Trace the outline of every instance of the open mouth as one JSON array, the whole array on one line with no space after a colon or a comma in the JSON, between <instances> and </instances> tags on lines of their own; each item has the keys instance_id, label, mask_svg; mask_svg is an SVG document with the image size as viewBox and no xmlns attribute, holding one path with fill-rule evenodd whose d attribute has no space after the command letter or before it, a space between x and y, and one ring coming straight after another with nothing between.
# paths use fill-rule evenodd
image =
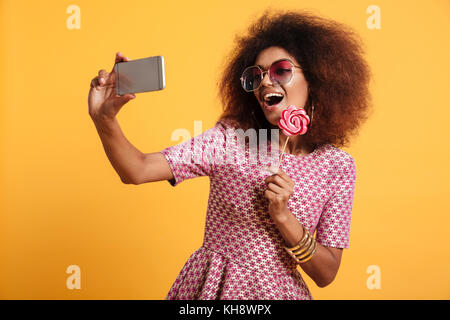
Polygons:
<instances>
[{"instance_id":1,"label":"open mouth","mask_svg":"<svg viewBox=\"0 0 450 320\"><path fill-rule=\"evenodd\" d=\"M284 99L284 95L280 93L270 93L265 96L263 101L264 105L264 106L275 107L279 105Z\"/></svg>"}]
</instances>

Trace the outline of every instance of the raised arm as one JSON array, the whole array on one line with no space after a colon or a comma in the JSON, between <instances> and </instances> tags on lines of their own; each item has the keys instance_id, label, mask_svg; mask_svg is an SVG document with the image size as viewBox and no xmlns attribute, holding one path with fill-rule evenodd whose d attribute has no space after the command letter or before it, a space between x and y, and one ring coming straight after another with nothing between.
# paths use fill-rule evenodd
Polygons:
<instances>
[{"instance_id":1,"label":"raised arm","mask_svg":"<svg viewBox=\"0 0 450 320\"><path fill-rule=\"evenodd\" d=\"M111 164L120 177L123 183L136 185L149 182L168 180L173 178L172 172L166 159L162 153L158 152L144 154L129 142L123 133L116 118L111 119L96 119L94 122L103 145L106 154Z\"/></svg>"},{"instance_id":2,"label":"raised arm","mask_svg":"<svg viewBox=\"0 0 450 320\"><path fill-rule=\"evenodd\" d=\"M115 75L113 66L112 72L108 73L103 69L98 72L98 76L92 79L88 98L89 110L89 114L94 123L104 148L106 154L113 167L120 177L122 182L128 184L135 184L172 179L173 175L168 163L163 154L158 152L154 153L144 154L129 142L123 133L116 118L117 114L124 104L135 97L135 95L129 94L121 96L117 95L115 91ZM129 61L121 53L117 53L115 63L122 61Z\"/></svg>"}]
</instances>

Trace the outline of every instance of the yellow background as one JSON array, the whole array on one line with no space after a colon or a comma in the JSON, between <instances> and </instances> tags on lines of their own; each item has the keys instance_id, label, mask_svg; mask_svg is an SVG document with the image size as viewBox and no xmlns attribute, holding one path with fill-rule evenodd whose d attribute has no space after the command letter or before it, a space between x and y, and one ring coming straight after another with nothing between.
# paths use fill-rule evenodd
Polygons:
<instances>
[{"instance_id":1,"label":"yellow background","mask_svg":"<svg viewBox=\"0 0 450 320\"><path fill-rule=\"evenodd\" d=\"M100 69L112 70L116 51L121 51L132 60L162 54L166 63L166 88L162 91L139 94L120 111L118 120L127 138L140 150L148 154L180 142L169 140L174 129L187 128L193 136L194 120L203 120L202 132L213 126L221 111L215 84L225 56L232 48L234 34L245 31L250 21L268 7L291 9L309 8L315 13L349 24L361 34L367 46L367 58L375 75L371 86L375 104L374 113L347 151L356 159L357 177L351 228L350 248L344 251L341 266L334 283L321 289L302 271L314 299L450 299L449 187L450 175L449 31L450 1L221 1L1 1L0 112L1 165L0 208L0 299L163 299L189 256L201 246L209 188L208 177L187 180L175 188L165 181L137 185L124 185L109 163L88 112L87 98L90 82ZM66 267L77 264L81 269L81 290L66 289ZM381 30L368 30L366 8L373 3L381 8ZM66 9L71 3L81 8L81 29L68 30ZM368 290L366 269L375 264L381 269L381 289Z\"/></svg>"}]
</instances>

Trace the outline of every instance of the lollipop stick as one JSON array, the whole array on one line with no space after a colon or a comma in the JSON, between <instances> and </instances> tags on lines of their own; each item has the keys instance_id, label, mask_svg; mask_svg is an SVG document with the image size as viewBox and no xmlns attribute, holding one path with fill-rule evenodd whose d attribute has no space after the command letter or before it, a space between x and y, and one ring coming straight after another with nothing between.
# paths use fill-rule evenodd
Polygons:
<instances>
[{"instance_id":1,"label":"lollipop stick","mask_svg":"<svg viewBox=\"0 0 450 320\"><path fill-rule=\"evenodd\" d=\"M280 166L284 152L286 146L289 138L289 136L288 136L285 142L282 152L281 156L279 160L277 168L277 173Z\"/></svg>"}]
</instances>

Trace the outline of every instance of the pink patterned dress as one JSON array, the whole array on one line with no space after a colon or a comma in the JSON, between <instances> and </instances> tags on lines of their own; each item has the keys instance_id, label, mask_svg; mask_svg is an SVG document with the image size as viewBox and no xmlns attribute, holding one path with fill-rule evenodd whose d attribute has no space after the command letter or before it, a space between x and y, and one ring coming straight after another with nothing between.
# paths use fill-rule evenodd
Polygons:
<instances>
[{"instance_id":1,"label":"pink patterned dress","mask_svg":"<svg viewBox=\"0 0 450 320\"><path fill-rule=\"evenodd\" d=\"M238 148L237 140L231 135L230 124L225 121L218 121L215 126L188 141L161 150L172 170L174 179L168 181L173 187L187 179L202 176L209 176L210 188L203 245L190 256L170 289L166 299L232 299L263 300L272 299L295 300L313 300L312 295L298 270L295 262L284 249L285 242L268 212L268 201L263 194L266 188L264 180L270 173L264 170L270 164L277 164L281 151L267 143L269 156L256 163L249 160L249 149L245 148L245 160L238 162L212 160L219 150ZM284 153L281 167L295 183L294 191L288 203L288 207L295 216L313 235L316 231L316 239L321 245L348 249L352 206L356 177L355 163L352 156L338 148L327 144L302 157ZM194 158L197 153L194 144L202 150L200 158ZM188 154L193 155L192 161L185 161Z\"/></svg>"}]
</instances>

